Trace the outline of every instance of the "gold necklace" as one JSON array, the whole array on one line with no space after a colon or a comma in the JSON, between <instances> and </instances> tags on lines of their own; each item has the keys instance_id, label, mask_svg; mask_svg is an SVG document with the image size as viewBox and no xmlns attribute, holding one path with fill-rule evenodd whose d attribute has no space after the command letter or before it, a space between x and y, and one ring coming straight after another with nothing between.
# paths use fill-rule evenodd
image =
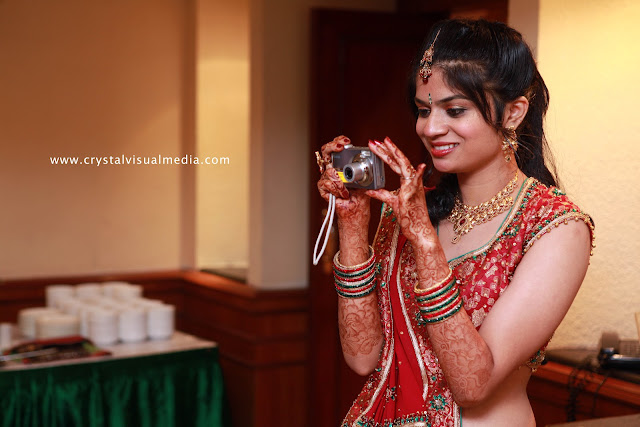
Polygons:
<instances>
[{"instance_id":1,"label":"gold necklace","mask_svg":"<svg viewBox=\"0 0 640 427\"><path fill-rule=\"evenodd\" d=\"M454 244L458 243L462 236L470 231L475 225L484 223L489 221L508 209L513 205L514 201L511 195L516 186L518 178L517 170L515 177L499 192L489 200L473 207L463 204L458 196L456 196L453 210L447 219L453 224L454 235L451 241Z\"/></svg>"}]
</instances>

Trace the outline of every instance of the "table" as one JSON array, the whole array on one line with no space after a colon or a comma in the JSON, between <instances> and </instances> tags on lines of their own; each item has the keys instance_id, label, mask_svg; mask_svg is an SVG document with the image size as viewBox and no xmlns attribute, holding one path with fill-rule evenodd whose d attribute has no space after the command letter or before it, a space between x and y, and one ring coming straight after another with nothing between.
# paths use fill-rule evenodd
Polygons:
<instances>
[{"instance_id":1,"label":"table","mask_svg":"<svg viewBox=\"0 0 640 427\"><path fill-rule=\"evenodd\" d=\"M566 423L549 425L546 427L610 427L633 426L640 426L640 414L634 414L636 415L631 415L616 417L612 417L602 418L584 421L578 421Z\"/></svg>"},{"instance_id":2,"label":"table","mask_svg":"<svg viewBox=\"0 0 640 427\"><path fill-rule=\"evenodd\" d=\"M25 426L50 427L87 426L91 427L150 426L167 427L180 426L223 426L223 385L221 369L218 363L218 349L216 344L177 331L170 340L122 344L105 347L113 355L26 366L8 366L0 369L0 425L7 427Z\"/></svg>"},{"instance_id":3,"label":"table","mask_svg":"<svg viewBox=\"0 0 640 427\"><path fill-rule=\"evenodd\" d=\"M631 415L640 413L640 383L636 382L637 375L627 372L605 371L597 367L597 350L555 349L547 352L548 362L540 367L531 377L527 389L538 425L560 424L570 419L583 420Z\"/></svg>"}]
</instances>

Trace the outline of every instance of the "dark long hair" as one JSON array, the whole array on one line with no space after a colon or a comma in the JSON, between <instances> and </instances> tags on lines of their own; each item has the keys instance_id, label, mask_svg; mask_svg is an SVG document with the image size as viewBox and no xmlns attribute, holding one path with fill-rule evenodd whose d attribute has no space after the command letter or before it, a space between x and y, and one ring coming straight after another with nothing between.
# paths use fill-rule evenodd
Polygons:
<instances>
[{"instance_id":1,"label":"dark long hair","mask_svg":"<svg viewBox=\"0 0 640 427\"><path fill-rule=\"evenodd\" d=\"M521 96L526 97L529 102L527 114L516 131L519 146L515 157L519 168L526 174L549 186L557 186L557 177L553 160L549 151L543 128L543 123L549 102L549 92L538 70L530 49L520 33L504 24L482 20L445 20L434 25L414 61L409 82L409 103L417 118L418 111L414 102L419 65L424 52L438 35L434 45L433 66L443 71L444 80L451 88L459 91L476 105L486 122L503 135L507 130L502 127L505 105ZM442 174L434 190L428 193L427 198L431 220L434 224L447 217L452 210L455 197L459 192L456 174Z\"/></svg>"}]
</instances>

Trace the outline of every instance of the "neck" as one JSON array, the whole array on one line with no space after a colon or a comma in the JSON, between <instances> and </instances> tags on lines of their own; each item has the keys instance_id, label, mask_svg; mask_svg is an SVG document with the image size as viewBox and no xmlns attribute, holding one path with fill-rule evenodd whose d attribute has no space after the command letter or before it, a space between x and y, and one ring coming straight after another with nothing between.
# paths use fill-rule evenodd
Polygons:
<instances>
[{"instance_id":1,"label":"neck","mask_svg":"<svg viewBox=\"0 0 640 427\"><path fill-rule=\"evenodd\" d=\"M501 167L497 172L489 170L484 173L478 173L470 174L460 173L457 175L460 190L461 200L464 204L471 206L477 205L490 199L503 189L514 177L518 170L514 161ZM518 181L522 180L522 173L518 171Z\"/></svg>"}]
</instances>

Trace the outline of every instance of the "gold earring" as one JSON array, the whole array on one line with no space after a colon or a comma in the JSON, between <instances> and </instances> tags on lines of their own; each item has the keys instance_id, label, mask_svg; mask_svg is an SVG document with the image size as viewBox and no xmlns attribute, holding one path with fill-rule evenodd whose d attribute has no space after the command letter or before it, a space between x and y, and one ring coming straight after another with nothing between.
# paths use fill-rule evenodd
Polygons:
<instances>
[{"instance_id":1,"label":"gold earring","mask_svg":"<svg viewBox=\"0 0 640 427\"><path fill-rule=\"evenodd\" d=\"M517 135L514 126L510 126L505 130L503 131L504 139L502 142L502 148L505 158L505 162L510 162L511 158L511 150L514 154L517 152L518 146Z\"/></svg>"}]
</instances>

